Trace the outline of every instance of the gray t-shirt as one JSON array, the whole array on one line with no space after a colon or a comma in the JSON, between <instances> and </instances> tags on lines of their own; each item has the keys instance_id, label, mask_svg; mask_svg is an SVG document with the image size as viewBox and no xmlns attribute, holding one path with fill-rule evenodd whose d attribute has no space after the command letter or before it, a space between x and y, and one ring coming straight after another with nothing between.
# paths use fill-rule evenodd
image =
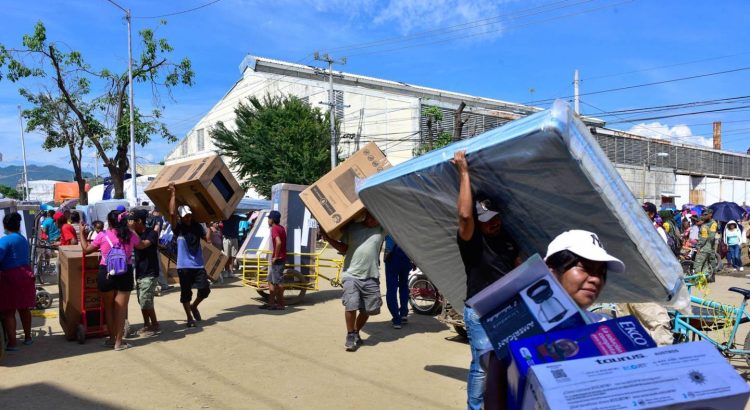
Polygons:
<instances>
[{"instance_id":1,"label":"gray t-shirt","mask_svg":"<svg viewBox=\"0 0 750 410\"><path fill-rule=\"evenodd\" d=\"M379 278L379 268L378 264L381 247L384 240L384 232L383 228L379 226L370 228L361 223L352 223L345 228L341 241L349 246L345 256L342 276L360 279L375 278Z\"/></svg>"}]
</instances>

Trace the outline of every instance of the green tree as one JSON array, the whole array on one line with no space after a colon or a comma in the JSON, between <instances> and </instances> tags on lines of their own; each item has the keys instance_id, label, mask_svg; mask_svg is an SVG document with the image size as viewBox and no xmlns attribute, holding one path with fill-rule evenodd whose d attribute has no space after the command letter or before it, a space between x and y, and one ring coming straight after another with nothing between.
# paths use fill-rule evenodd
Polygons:
<instances>
[{"instance_id":1,"label":"green tree","mask_svg":"<svg viewBox=\"0 0 750 410\"><path fill-rule=\"evenodd\" d=\"M51 83L43 85L56 90L52 95L53 99L59 99L65 103L80 126L80 132L95 149L109 172L113 182L115 198L124 198L123 183L125 175L129 170L128 150L129 146L128 93L129 82L126 68L116 72L106 69L96 70L86 63L81 53L75 50L63 51L70 48L47 39L46 29L42 22L37 22L33 34L23 36L21 49L8 48L0 44L0 80L4 78L16 82L29 78L48 78ZM146 84L151 91L154 108L149 116L138 114L135 118L135 141L144 147L155 133L170 141L176 141L176 137L169 132L160 119L164 108L160 106L161 92L166 91L169 96L173 88L179 85L191 86L193 82L193 73L190 60L186 58L174 63L170 58L173 49L166 38L157 38L154 29L140 30L136 49L141 48L140 55L134 59L132 68L133 82ZM100 89L99 93L92 92L93 87Z\"/></svg>"},{"instance_id":2,"label":"green tree","mask_svg":"<svg viewBox=\"0 0 750 410\"><path fill-rule=\"evenodd\" d=\"M83 176L82 167L82 151L86 140L83 133L81 124L73 114L68 105L59 97L55 97L48 91L33 94L22 88L20 92L33 107L25 110L21 113L26 120L26 131L37 131L42 133L46 136L41 148L50 151L57 148L68 148L74 172L74 180L78 183L79 193L79 203L84 204L89 203L85 187L86 181ZM99 131L104 133L103 129Z\"/></svg>"},{"instance_id":3,"label":"green tree","mask_svg":"<svg viewBox=\"0 0 750 410\"><path fill-rule=\"evenodd\" d=\"M23 199L23 194L14 188L8 186L2 185L0 185L0 195L3 195L4 198L7 198L21 200Z\"/></svg>"},{"instance_id":4,"label":"green tree","mask_svg":"<svg viewBox=\"0 0 750 410\"><path fill-rule=\"evenodd\" d=\"M235 122L236 130L230 130L220 121L210 133L221 154L229 157L231 165L237 169L245 187L252 186L259 194L270 198L272 186L277 183L312 184L330 170L330 136L328 116L319 109L315 108L293 96L273 96L267 95L261 100L256 97L250 97L247 103L241 103L235 110L236 118Z\"/></svg>"},{"instance_id":5,"label":"green tree","mask_svg":"<svg viewBox=\"0 0 750 410\"><path fill-rule=\"evenodd\" d=\"M442 129L441 124L443 117L443 111L438 107L434 106L430 106L424 109L423 115L426 117L427 134L419 145L412 150L413 156L418 156L430 151L446 146L452 142L453 136L452 134Z\"/></svg>"}]
</instances>

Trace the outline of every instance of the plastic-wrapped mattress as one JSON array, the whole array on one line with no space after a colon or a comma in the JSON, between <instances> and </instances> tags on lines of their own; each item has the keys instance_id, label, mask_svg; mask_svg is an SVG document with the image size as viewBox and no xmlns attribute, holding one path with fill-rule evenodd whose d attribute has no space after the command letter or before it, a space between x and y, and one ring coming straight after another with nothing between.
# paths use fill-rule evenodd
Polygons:
<instances>
[{"instance_id":1,"label":"plastic-wrapped mattress","mask_svg":"<svg viewBox=\"0 0 750 410\"><path fill-rule=\"evenodd\" d=\"M396 241L456 308L461 310L466 294L466 277L456 241L458 224L456 201L458 193L458 174L450 160L456 150L466 150L473 192L485 195L500 205L504 227L518 243L523 253L545 255L547 246L554 237L568 229L582 229L597 233L607 251L626 263L625 274L610 273L598 302L656 302L682 308L688 304L680 264L660 237L635 198L588 130L565 103L557 101L552 108L413 159L368 178L359 186L359 195L366 207L393 236Z\"/></svg>"}]
</instances>

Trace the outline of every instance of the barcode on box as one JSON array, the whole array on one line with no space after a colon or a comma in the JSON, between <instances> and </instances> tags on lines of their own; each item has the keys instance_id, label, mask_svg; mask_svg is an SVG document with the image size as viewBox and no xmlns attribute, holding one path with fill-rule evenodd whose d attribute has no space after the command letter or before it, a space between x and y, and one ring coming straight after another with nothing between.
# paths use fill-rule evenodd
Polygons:
<instances>
[{"instance_id":1,"label":"barcode on box","mask_svg":"<svg viewBox=\"0 0 750 410\"><path fill-rule=\"evenodd\" d=\"M568 377L563 369L554 369L550 372L552 372L552 376L556 379L565 379Z\"/></svg>"}]
</instances>

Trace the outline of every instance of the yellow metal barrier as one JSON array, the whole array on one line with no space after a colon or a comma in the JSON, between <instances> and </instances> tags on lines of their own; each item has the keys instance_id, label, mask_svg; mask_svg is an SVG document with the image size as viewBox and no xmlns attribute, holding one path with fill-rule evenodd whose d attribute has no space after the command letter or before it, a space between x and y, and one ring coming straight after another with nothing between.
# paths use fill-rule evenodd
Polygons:
<instances>
[{"instance_id":1,"label":"yellow metal barrier","mask_svg":"<svg viewBox=\"0 0 750 410\"><path fill-rule=\"evenodd\" d=\"M334 287L341 286L340 276L343 268L343 258L325 258L321 256L327 248L327 243L324 248L315 253L288 253L288 260L293 260L298 256L302 259L307 258L310 263L290 264L285 265L284 279L282 283L285 289L312 290L318 291L320 278L326 279ZM264 249L247 249L240 258L242 273L242 284L257 290L264 290L268 288L267 280L270 263L269 262L272 251ZM320 272L322 268L334 269L336 274L332 277L327 277ZM304 270L310 270L308 274L300 273Z\"/></svg>"}]
</instances>

